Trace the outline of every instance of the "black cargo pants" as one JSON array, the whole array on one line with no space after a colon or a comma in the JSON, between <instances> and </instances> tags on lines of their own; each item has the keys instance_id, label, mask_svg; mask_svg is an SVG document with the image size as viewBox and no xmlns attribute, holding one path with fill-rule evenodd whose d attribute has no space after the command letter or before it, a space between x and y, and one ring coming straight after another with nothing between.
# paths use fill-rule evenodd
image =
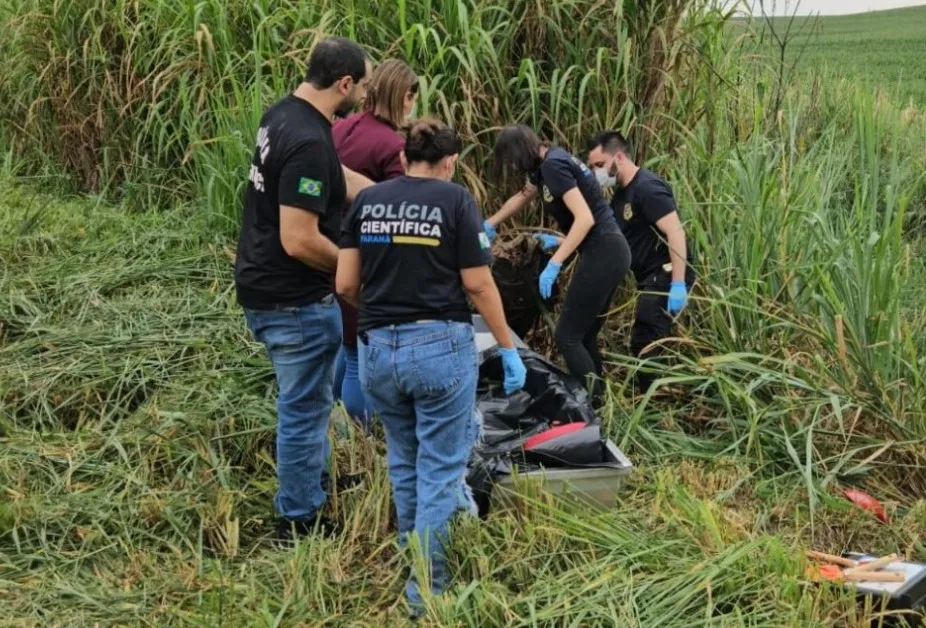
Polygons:
<instances>
[{"instance_id":1,"label":"black cargo pants","mask_svg":"<svg viewBox=\"0 0 926 628\"><path fill-rule=\"evenodd\" d=\"M637 357L652 360L660 357L664 351L664 346L655 343L671 336L675 320L667 311L668 294L672 280L670 271L661 268L639 282L634 324L632 328L630 346L632 354ZM646 391L659 374L638 372L636 378L637 388ZM696 278L697 277L689 265L686 269L686 282L689 293Z\"/></svg>"}]
</instances>

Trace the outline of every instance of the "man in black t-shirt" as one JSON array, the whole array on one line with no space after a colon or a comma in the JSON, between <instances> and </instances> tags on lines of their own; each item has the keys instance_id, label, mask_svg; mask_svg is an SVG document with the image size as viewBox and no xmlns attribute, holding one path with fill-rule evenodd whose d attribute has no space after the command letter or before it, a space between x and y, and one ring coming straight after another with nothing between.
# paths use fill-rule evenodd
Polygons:
<instances>
[{"instance_id":1,"label":"man in black t-shirt","mask_svg":"<svg viewBox=\"0 0 926 628\"><path fill-rule=\"evenodd\" d=\"M333 365L341 342L340 311L332 295L332 277L337 261L342 204L372 182L342 167L332 142L331 125L332 116L348 114L365 96L371 68L367 54L354 42L341 38L329 38L316 45L309 59L305 81L291 94L268 109L261 120L244 201L243 219L235 267L236 292L253 336L266 346L279 383L277 446L277 472L280 486L274 503L280 516L276 535L284 541L312 530L326 497L323 484L327 454L327 428L333 403L332 392Z\"/></svg>"},{"instance_id":2,"label":"man in black t-shirt","mask_svg":"<svg viewBox=\"0 0 926 628\"><path fill-rule=\"evenodd\" d=\"M649 345L670 336L674 318L687 304L689 290L694 280L685 233L671 188L662 178L647 169L638 167L633 161L628 141L618 132L608 131L599 135L593 142L588 161L603 189L615 187L611 207L631 249L631 268L640 291L631 338L631 349L634 355L648 358L657 357L662 348ZM641 374L637 380L646 388L652 380L651 376Z\"/></svg>"}]
</instances>

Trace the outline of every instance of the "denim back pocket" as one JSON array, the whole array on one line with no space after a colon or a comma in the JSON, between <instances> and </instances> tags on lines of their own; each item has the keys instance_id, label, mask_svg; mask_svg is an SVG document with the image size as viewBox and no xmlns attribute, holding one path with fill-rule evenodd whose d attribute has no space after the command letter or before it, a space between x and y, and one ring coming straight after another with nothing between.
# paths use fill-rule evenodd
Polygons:
<instances>
[{"instance_id":1,"label":"denim back pocket","mask_svg":"<svg viewBox=\"0 0 926 628\"><path fill-rule=\"evenodd\" d=\"M410 358L417 385L422 392L435 393L448 392L458 387L462 379L461 374L462 360L458 350L458 346L453 338L448 337L428 344L416 345L411 348Z\"/></svg>"},{"instance_id":2,"label":"denim back pocket","mask_svg":"<svg viewBox=\"0 0 926 628\"><path fill-rule=\"evenodd\" d=\"M304 344L302 322L297 310L293 309L253 311L248 314L248 322L255 339L265 345L269 353L287 353L301 350Z\"/></svg>"}]
</instances>

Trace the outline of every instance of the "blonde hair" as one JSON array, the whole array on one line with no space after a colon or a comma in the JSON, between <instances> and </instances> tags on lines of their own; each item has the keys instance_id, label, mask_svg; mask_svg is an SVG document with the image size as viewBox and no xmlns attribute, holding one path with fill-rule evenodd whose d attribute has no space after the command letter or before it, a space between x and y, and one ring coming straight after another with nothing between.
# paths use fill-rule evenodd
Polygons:
<instances>
[{"instance_id":1,"label":"blonde hair","mask_svg":"<svg viewBox=\"0 0 926 628\"><path fill-rule=\"evenodd\" d=\"M390 123L397 128L402 126L405 122L405 99L410 90L417 90L418 78L414 71L404 62L394 59L389 59L380 64L373 72L370 86L365 101L365 107L367 111L371 111L376 117Z\"/></svg>"}]
</instances>

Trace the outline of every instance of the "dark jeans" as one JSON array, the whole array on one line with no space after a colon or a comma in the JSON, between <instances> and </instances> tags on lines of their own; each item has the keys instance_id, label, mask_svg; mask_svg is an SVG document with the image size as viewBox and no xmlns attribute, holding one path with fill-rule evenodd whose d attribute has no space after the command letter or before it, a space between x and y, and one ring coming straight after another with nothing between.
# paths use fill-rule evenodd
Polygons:
<instances>
[{"instance_id":1,"label":"dark jeans","mask_svg":"<svg viewBox=\"0 0 926 628\"><path fill-rule=\"evenodd\" d=\"M638 293L634 322L631 333L631 351L634 356L652 360L660 357L664 350L662 345L649 346L670 336L673 330L674 319L667 311L668 294L671 284L671 272L661 269L638 283ZM637 386L645 391L655 379L655 374L638 372L636 379ZM690 267L686 273L686 282L689 292L696 278Z\"/></svg>"},{"instance_id":2,"label":"dark jeans","mask_svg":"<svg viewBox=\"0 0 926 628\"><path fill-rule=\"evenodd\" d=\"M598 345L598 337L618 287L629 270L631 258L629 247L622 233L616 229L605 233L593 233L587 238L579 255L579 260L566 295L555 333L556 344L571 374L588 385L590 376L595 380L589 387L593 400L600 400L604 391L604 386L600 379L603 373L602 359Z\"/></svg>"}]
</instances>

